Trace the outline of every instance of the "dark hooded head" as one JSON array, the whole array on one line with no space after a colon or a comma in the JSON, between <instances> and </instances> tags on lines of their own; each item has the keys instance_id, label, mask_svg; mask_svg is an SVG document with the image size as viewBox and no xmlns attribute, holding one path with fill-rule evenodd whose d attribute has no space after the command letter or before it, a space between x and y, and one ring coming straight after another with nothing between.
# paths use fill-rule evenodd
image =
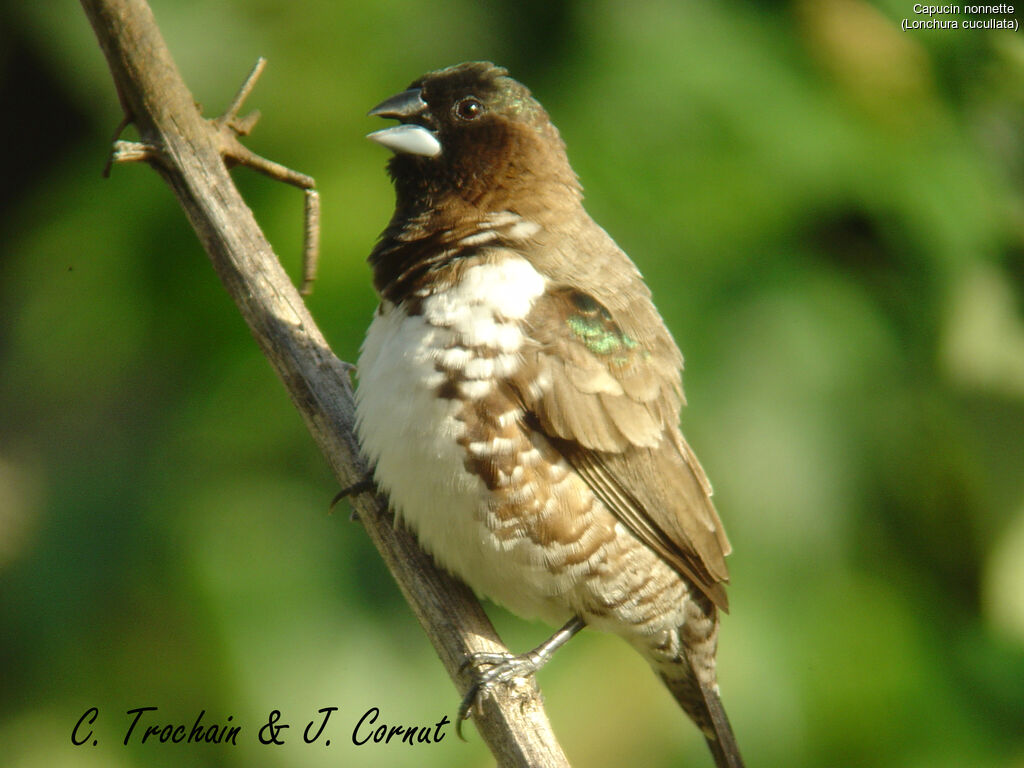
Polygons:
<instances>
[{"instance_id":1,"label":"dark hooded head","mask_svg":"<svg viewBox=\"0 0 1024 768\"><path fill-rule=\"evenodd\" d=\"M369 134L369 138L396 152L388 167L395 184L398 208L408 214L419 210L474 207L484 212L506 209L525 198L554 194L579 200L578 184L566 158L564 144L544 109L523 85L509 77L506 70L486 62L469 62L429 73L411 83L407 90L377 105L369 114L401 121L399 125Z\"/></svg>"}]
</instances>

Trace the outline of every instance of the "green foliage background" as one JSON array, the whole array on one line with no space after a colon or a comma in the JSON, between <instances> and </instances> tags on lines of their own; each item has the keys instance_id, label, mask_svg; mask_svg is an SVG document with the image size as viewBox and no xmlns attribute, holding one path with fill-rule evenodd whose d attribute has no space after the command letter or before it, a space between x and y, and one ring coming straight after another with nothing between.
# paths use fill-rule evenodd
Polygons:
<instances>
[{"instance_id":1,"label":"green foliage background","mask_svg":"<svg viewBox=\"0 0 1024 768\"><path fill-rule=\"evenodd\" d=\"M900 32L913 3L863 0L636 2L152 0L157 18L188 84L211 117L228 102L258 54L271 62L249 105L264 112L250 147L317 178L323 199L323 266L310 306L339 356L353 361L375 302L364 258L391 213L384 151L361 138L377 126L364 112L425 71L467 59L495 59L532 88L562 130L594 216L637 261L688 360L683 428L707 467L733 543L731 613L724 621L719 666L725 700L750 766L1024 766L1024 40L1017 32ZM169 191L148 168L127 166L99 178L119 110L103 57L75 2L0 4L0 94L4 105L0 253L0 741L7 766L489 765L489 755L472 729L468 745L449 735L437 746L352 746L350 727L371 706L390 724L432 724L455 711L458 697L358 525L326 509L336 487L300 421L221 288ZM576 766L711 765L702 742L640 660L616 639L584 632L540 677L555 728ZM298 274L302 195L238 169L235 177L288 269ZM238 746L122 745L130 707L159 706L150 723L234 722L244 726ZM300 730L320 706L339 705L331 747L301 744ZM512 647L530 648L549 630L491 611ZM292 724L285 747L262 747L255 736L273 708ZM71 728L89 706L99 707L95 746L72 747Z\"/></svg>"}]
</instances>

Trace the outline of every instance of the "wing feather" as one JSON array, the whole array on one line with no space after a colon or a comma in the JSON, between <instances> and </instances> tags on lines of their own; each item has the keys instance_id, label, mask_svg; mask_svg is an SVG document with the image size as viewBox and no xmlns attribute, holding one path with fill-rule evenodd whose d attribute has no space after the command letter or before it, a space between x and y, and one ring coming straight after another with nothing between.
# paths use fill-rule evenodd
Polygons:
<instances>
[{"instance_id":1,"label":"wing feather","mask_svg":"<svg viewBox=\"0 0 1024 768\"><path fill-rule=\"evenodd\" d=\"M678 428L678 417L683 398L681 384L681 357L637 274L633 288L639 298L630 303L623 300L621 291L612 296L597 296L566 285L553 285L537 300L528 319L531 341L522 349L523 364L510 381L533 427L542 431L603 502L629 530L696 585L722 610L729 608L724 586L728 579L725 557L731 549L711 499L711 487L703 470Z\"/></svg>"}]
</instances>

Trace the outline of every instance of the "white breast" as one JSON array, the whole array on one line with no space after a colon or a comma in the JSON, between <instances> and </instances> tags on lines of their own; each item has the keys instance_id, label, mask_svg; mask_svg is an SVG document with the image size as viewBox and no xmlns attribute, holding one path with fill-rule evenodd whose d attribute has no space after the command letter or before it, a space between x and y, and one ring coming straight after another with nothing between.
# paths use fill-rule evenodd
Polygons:
<instances>
[{"instance_id":1,"label":"white breast","mask_svg":"<svg viewBox=\"0 0 1024 768\"><path fill-rule=\"evenodd\" d=\"M480 478L465 469L467 449L458 442L466 427L457 417L462 401L437 397L436 390L455 369L466 379L458 385L464 399L484 397L492 390L493 380L513 373L519 364L518 353L524 338L519 324L545 289L545 279L523 258L512 255L494 263L484 263L467 269L459 283L424 300L421 314L408 316L402 307L385 302L370 326L358 364L357 430L365 455L375 466L376 483L389 494L395 512L414 529L421 543L441 565L456 574L477 591L498 600L522 615L551 613L542 604L545 585L523 586L523 567L507 541L499 541L484 524L487 490Z\"/></svg>"}]
</instances>

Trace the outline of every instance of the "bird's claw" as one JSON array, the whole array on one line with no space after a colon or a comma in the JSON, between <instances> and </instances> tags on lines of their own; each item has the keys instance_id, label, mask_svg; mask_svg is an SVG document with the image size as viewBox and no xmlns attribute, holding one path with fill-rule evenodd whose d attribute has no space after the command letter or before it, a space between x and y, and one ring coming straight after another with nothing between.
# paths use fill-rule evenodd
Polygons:
<instances>
[{"instance_id":1,"label":"bird's claw","mask_svg":"<svg viewBox=\"0 0 1024 768\"><path fill-rule=\"evenodd\" d=\"M544 663L545 659L535 652L531 651L520 655L504 652L480 652L471 654L460 666L460 673L466 671L468 667L486 666L491 667L482 673L469 689L460 704L455 725L458 737L465 741L462 731L462 722L472 718L472 709L482 694L499 684L508 684L514 680L530 678Z\"/></svg>"},{"instance_id":2,"label":"bird's claw","mask_svg":"<svg viewBox=\"0 0 1024 768\"><path fill-rule=\"evenodd\" d=\"M368 475L359 481L347 487L342 489L335 495L330 503L329 508L331 510L343 499L368 492L377 492L377 485L372 475ZM353 521L359 520L357 514L354 509L349 517Z\"/></svg>"},{"instance_id":3,"label":"bird's claw","mask_svg":"<svg viewBox=\"0 0 1024 768\"><path fill-rule=\"evenodd\" d=\"M478 679L471 687L461 702L456 723L456 732L459 738L465 740L461 731L461 723L470 717L472 708L481 693L499 683L509 683L514 680L531 678L549 660L554 652L577 633L585 627L584 619L574 615L567 623L544 642L527 653L516 655L506 652L479 652L471 654L460 667L460 674L472 665L485 665L491 668L481 674Z\"/></svg>"}]
</instances>

